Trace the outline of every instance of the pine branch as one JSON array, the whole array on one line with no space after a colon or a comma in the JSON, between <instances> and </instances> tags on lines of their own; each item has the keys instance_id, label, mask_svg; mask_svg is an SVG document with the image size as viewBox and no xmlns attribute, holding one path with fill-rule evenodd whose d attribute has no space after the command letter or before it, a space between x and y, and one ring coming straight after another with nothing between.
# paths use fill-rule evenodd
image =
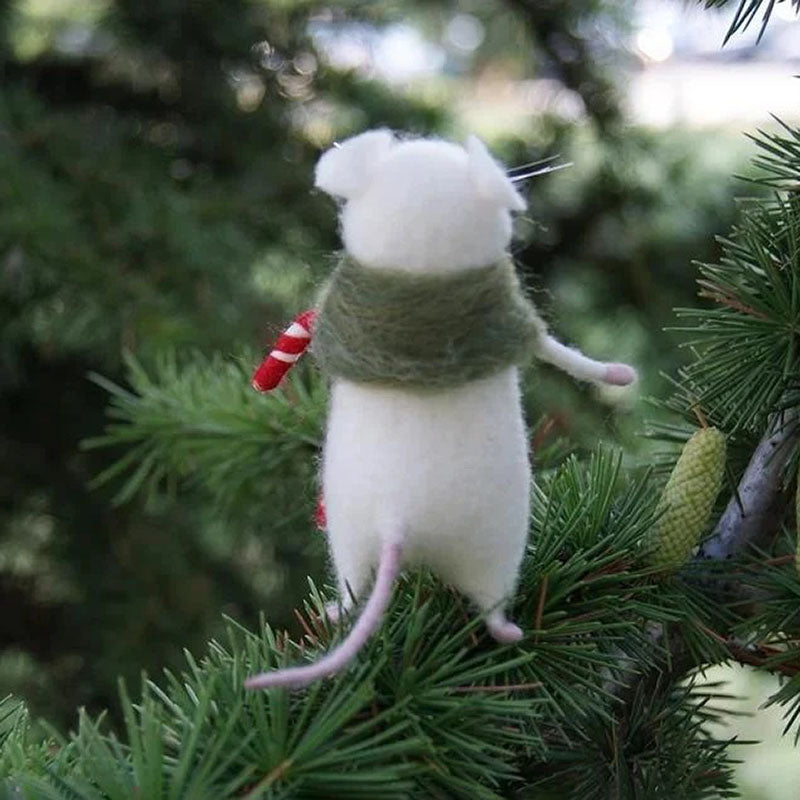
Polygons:
<instances>
[{"instance_id":1,"label":"pine branch","mask_svg":"<svg viewBox=\"0 0 800 800\"><path fill-rule=\"evenodd\" d=\"M285 494L287 481L311 484L314 459L321 443L321 423L325 400L324 386L318 378L312 380L301 366L294 370L284 388L263 397L250 388L248 368L243 359L235 361L197 356L181 367L175 354L165 353L150 373L131 356L126 359L131 390L125 389L96 374L91 378L112 395L108 414L112 419L104 435L83 443L89 449L124 446L128 451L95 479L95 487L124 478L116 497L117 502L126 502L142 489L156 492L179 480L205 489L226 508L245 501L262 501L267 494Z\"/></svg>"},{"instance_id":2,"label":"pine branch","mask_svg":"<svg viewBox=\"0 0 800 800\"><path fill-rule=\"evenodd\" d=\"M324 615L325 598L314 589L302 617L303 640L294 643L266 627L258 636L231 625L228 644L213 643L202 661L189 656L185 674L145 683L140 700L134 703L122 689L125 730L114 736L101 721L82 715L73 738L42 752L28 747L5 773L23 790L23 800L126 799L134 795L208 798L382 797L501 800L529 790L557 770L569 796L604 797L639 773L647 787L669 786L675 797L706 798L730 785L730 770L724 748L707 737L697 693L660 688L657 702L641 693L623 727L614 725L613 700L601 681L615 669L619 649L645 668L654 664L642 626L647 619L678 621L693 613L679 585L656 585L631 560L652 522L655 500L648 476L626 479L618 455L600 451L584 464L573 457L536 487L530 549L525 558L514 615L530 635L520 646L502 648L487 640L480 621L459 596L422 572L407 577L399 584L383 625L346 674L291 695L283 691L244 693L241 687L246 674L320 655L343 635ZM615 743L614 770L608 774L609 736ZM698 767L687 772L669 768L673 761Z\"/></svg>"},{"instance_id":3,"label":"pine branch","mask_svg":"<svg viewBox=\"0 0 800 800\"><path fill-rule=\"evenodd\" d=\"M786 466L800 437L800 427L795 410L774 415L764 436L756 448L734 494L719 521L712 536L705 540L698 555L700 559L728 559L746 549L748 545L755 544L775 529L781 509L777 508Z\"/></svg>"},{"instance_id":4,"label":"pine branch","mask_svg":"<svg viewBox=\"0 0 800 800\"><path fill-rule=\"evenodd\" d=\"M738 485L710 537L704 541L694 560L696 566L702 568L710 561L720 565L717 571L701 578L706 593L712 588L731 583L731 572L723 566L775 532L785 507L781 500L786 468L800 439L797 406L772 417L764 435L755 449ZM800 682L797 678L799 654L796 640L782 641L778 650L766 644L743 644L751 639L753 630L784 632L791 629L783 610L788 606L782 601L777 614L762 614L760 618L746 618L741 625L741 636L732 626L723 626L730 633L724 636L699 623L721 649L716 657L694 653L686 636L688 631L685 626L678 637L668 637L668 626L662 623L649 625L648 631L649 643L659 662L655 669L641 670L633 663L625 663L618 687L613 693L625 706L636 692L665 674L676 680L693 668L720 660L731 660L793 678L791 683L774 695L772 702L795 703L789 708L790 724L800 716ZM716 601L734 605L742 603L743 593L750 601L754 592L764 600L775 593L774 587L763 581L759 590L745 575L737 575L741 584L734 595L722 599L717 592ZM791 575L789 591L797 594L796 575ZM778 568L787 563L787 559L779 558L771 567Z\"/></svg>"},{"instance_id":5,"label":"pine branch","mask_svg":"<svg viewBox=\"0 0 800 800\"><path fill-rule=\"evenodd\" d=\"M684 425L660 425L656 437L673 442L685 442L699 407L709 422L722 428L742 451L748 440L755 442L736 488L710 536L703 543L693 562L684 571L700 607L738 609L739 624L722 617L718 623L689 615L678 626L659 621L648 626L648 641L656 666L642 669L635 661L622 659L618 686L612 692L619 702L616 713L623 717L635 696L649 694L660 680L676 681L696 666L730 660L793 676L797 657L796 641L790 640L783 656L768 653L769 642L752 642L753 632L791 631L784 614L743 612L757 596L762 603L775 594L776 585L756 589L740 567L747 551L776 531L785 505L781 502L786 470L800 437L798 394L795 387L799 365L796 341L800 317L800 221L796 196L791 192L766 200L752 201L743 208L741 222L724 241L721 264L700 264L700 296L710 299L717 307L678 310L680 316L696 321L690 327L693 361L680 372L673 397L664 405L684 417ZM762 135L758 142L766 154L759 163L765 173L758 180L774 188L795 187L800 171L799 133L786 127L782 134ZM800 715L800 685L779 693L782 702L794 701Z\"/></svg>"},{"instance_id":6,"label":"pine branch","mask_svg":"<svg viewBox=\"0 0 800 800\"><path fill-rule=\"evenodd\" d=\"M753 23L762 7L766 4L761 17L761 26L758 34L757 41L761 40L777 3L776 0L737 0L738 4L734 17L726 34L723 44L727 43L736 33L742 33ZM714 7L721 8L730 5L730 0L703 0L705 7L710 8ZM789 0L797 13L800 13L800 0ZM785 0L777 0L782 3Z\"/></svg>"},{"instance_id":7,"label":"pine branch","mask_svg":"<svg viewBox=\"0 0 800 800\"><path fill-rule=\"evenodd\" d=\"M706 295L712 290L715 308L677 309L678 316L692 322L674 329L694 336L682 346L691 347L694 358L679 374L680 393L676 400L685 412L697 404L727 432L747 431L759 435L768 416L783 408L783 400L800 368L800 356L796 342L800 300L800 272L796 267L800 259L800 221L796 197L777 197L744 207L740 221L729 238L721 239L723 256L719 264L700 264L700 286Z\"/></svg>"}]
</instances>

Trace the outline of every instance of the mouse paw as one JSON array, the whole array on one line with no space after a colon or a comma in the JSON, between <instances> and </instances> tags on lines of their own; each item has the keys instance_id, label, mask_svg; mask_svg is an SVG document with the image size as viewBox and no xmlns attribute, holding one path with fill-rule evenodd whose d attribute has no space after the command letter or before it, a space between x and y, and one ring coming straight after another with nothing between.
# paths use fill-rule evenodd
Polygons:
<instances>
[{"instance_id":1,"label":"mouse paw","mask_svg":"<svg viewBox=\"0 0 800 800\"><path fill-rule=\"evenodd\" d=\"M490 634L496 641L502 644L511 644L520 641L523 637L523 630L517 625L503 617L487 620L487 627Z\"/></svg>"},{"instance_id":2,"label":"mouse paw","mask_svg":"<svg viewBox=\"0 0 800 800\"><path fill-rule=\"evenodd\" d=\"M624 386L633 383L637 378L637 373L633 368L625 364L617 363L606 364L605 373L603 377L603 382L612 385Z\"/></svg>"},{"instance_id":3,"label":"mouse paw","mask_svg":"<svg viewBox=\"0 0 800 800\"><path fill-rule=\"evenodd\" d=\"M325 613L329 621L334 624L338 623L345 612L345 610L341 608L338 601L331 601L325 605Z\"/></svg>"}]
</instances>

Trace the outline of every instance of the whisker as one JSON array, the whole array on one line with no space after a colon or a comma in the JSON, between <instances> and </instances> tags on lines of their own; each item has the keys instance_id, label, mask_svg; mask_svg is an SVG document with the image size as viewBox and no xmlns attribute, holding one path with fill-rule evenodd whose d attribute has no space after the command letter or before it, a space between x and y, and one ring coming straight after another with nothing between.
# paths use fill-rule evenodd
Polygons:
<instances>
[{"instance_id":1,"label":"whisker","mask_svg":"<svg viewBox=\"0 0 800 800\"><path fill-rule=\"evenodd\" d=\"M532 177L541 175L556 171L573 166L573 162L568 162L566 163L549 166L520 175L515 175L510 177L509 180L513 183L519 182L528 179Z\"/></svg>"},{"instance_id":2,"label":"whisker","mask_svg":"<svg viewBox=\"0 0 800 800\"><path fill-rule=\"evenodd\" d=\"M559 153L554 155L550 156L513 167L507 170L508 175L525 169L556 160L560 157Z\"/></svg>"}]
</instances>

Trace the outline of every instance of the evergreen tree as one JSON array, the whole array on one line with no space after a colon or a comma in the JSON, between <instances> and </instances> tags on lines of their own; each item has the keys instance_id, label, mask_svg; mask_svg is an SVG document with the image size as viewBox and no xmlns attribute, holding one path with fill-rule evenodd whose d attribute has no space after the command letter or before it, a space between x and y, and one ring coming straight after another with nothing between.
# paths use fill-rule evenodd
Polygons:
<instances>
[{"instance_id":1,"label":"evergreen tree","mask_svg":"<svg viewBox=\"0 0 800 800\"><path fill-rule=\"evenodd\" d=\"M275 624L290 625L308 573L323 574L324 540L307 534L313 502L313 436L277 457L267 482L253 481L238 495L220 483L212 494L188 480L164 493L124 492L107 470L114 457L138 458L121 444L115 452L86 449L81 443L98 437L107 398L102 381L125 382L124 351L150 372L177 350L176 363L191 365L193 349L205 355L257 347L304 303L326 268L325 254L337 245L331 207L308 187L318 148L364 127L383 125L425 133L454 131L447 109L325 61L310 34L314 25L377 27L410 16L438 39L458 9L481 17L487 36L470 69L491 71L498 61L524 75L532 66L563 77L570 51L544 45L517 6L497 3L341 3L333 9L306 2L159 2L0 2L0 450L0 606L0 694L13 691L62 729L70 723L76 705L114 709L116 679L181 663L181 644L196 650L220 630L220 609L251 625L265 606ZM581 147L583 170L571 173L571 192L543 177L530 201L535 233L521 236L519 259L536 283L552 285L551 276L593 286L591 307L573 308L566 337L578 340L596 334L610 295L622 286L631 307L612 306L633 360L649 319L665 315L647 301L651 291L674 302L691 294L683 265L690 255L714 255L709 233L729 216L730 185L707 162L705 140L609 127L589 142L556 117L545 116L530 133L496 142L510 164ZM585 450L601 425L608 436L620 435L619 417L600 411L588 391L542 374L536 398L559 398L551 407L536 407ZM617 30L619 4L604 1L537 12L553 43L574 24ZM672 362L671 351L655 339L641 358ZM207 419L187 424L183 432L212 434ZM593 45L584 70L601 69Z\"/></svg>"},{"instance_id":2,"label":"evergreen tree","mask_svg":"<svg viewBox=\"0 0 800 800\"><path fill-rule=\"evenodd\" d=\"M348 623L330 625L322 611L329 588L311 583L295 639L264 621L255 632L231 620L200 657L187 652L184 666L143 682L133 698L122 681L118 726L83 711L70 737L33 722L24 704L11 697L0 702L0 797L44 799L211 798L713 798L736 795L731 773L737 745L714 738L708 724L727 714L724 688L703 682L698 667L736 661L786 678L772 700L786 709L788 733L800 732L800 582L796 570L795 491L800 400L800 217L797 196L800 129L787 125L777 132L758 134L757 183L769 193L742 202L735 225L720 243L720 256L698 265L701 304L678 312L691 360L673 377L673 393L663 404L674 416L651 431L668 445L655 470L624 465L620 454L602 446L586 457L563 442L539 450L529 546L513 613L528 634L520 645L501 647L488 641L459 596L425 573L408 574L398 588L382 628L348 672L299 692L243 692L242 681L249 673L315 656L335 643ZM110 392L112 423L97 445L121 447L122 456L100 479L118 483L120 501L148 493L161 515L149 523L156 538L170 519L161 492L189 481L245 526L267 508L295 534L310 514L326 391L310 364L295 371L285 392L259 398L247 388L252 356L151 356L145 351L127 362L128 388L97 374L95 382ZM113 214L114 182L109 181L106 203L88 211L24 153L11 164L18 188L59 194L59 213L47 214L46 238L29 237L7 264L30 258L39 269L15 282L5 329L22 340L30 363L52 383L51 352L116 377L113 345L64 336L65 327L50 327L64 296L83 297L88 331L149 286L121 267L105 276L99 254L63 253L76 261L74 286L47 271L62 234L71 225L136 219L130 207ZM206 59L238 32L221 10L199 53L137 3L118 3L116 24L175 60L185 123L196 130L185 147L223 161L233 185L260 192L245 179L248 160L241 152L218 153L231 130L204 130L205 104L226 93ZM153 344L164 345L218 322L206 345L228 346L238 324L203 307L201 290L193 322ZM19 145L20 119L45 122L29 92L9 99L11 140ZM174 557L195 546L208 564L221 546L210 525L198 536L183 536ZM207 258L228 263L238 244L233 216L231 240L216 253L199 228L197 267ZM193 200L204 205L209 198L184 191L145 213L182 214ZM110 232L109 254L127 253L150 226ZM677 564L673 536L685 537L687 523L700 547L695 557ZM78 480L59 471L46 507L67 501ZM171 251L166 241L163 252L142 247L138 268L154 270ZM86 561L103 559L107 551L74 541ZM320 251L331 235L330 223L321 237L306 240L309 254ZM148 537L117 542L129 560ZM20 376L29 368L9 345L5 356ZM118 530L126 511L87 529ZM168 289L161 324L173 318L169 298L188 287ZM272 207L304 200L296 187ZM720 497L712 497L723 462L726 477ZM719 448L711 427L725 434L726 455ZM165 582L175 573L146 562ZM67 135L60 165L72 164ZM47 64L30 69L46 85ZM99 277L118 286L90 291ZM73 122L68 114L55 125L68 133ZM106 361L85 355L107 345ZM103 570L96 562L84 573L94 580ZM119 314L120 340L131 320ZM752 20L757 1L740 5ZM246 150L253 131L242 131L241 146ZM69 91L86 90L81 76ZM166 622L172 609L155 607ZM654 556L666 544L670 558Z\"/></svg>"},{"instance_id":3,"label":"evergreen tree","mask_svg":"<svg viewBox=\"0 0 800 800\"><path fill-rule=\"evenodd\" d=\"M347 124L436 127L443 114L427 104L396 98L385 88L315 60L307 22L317 6L303 3L189 2L145 3L120 1L106 3L0 4L2 86L0 90L0 496L0 684L28 695L35 707L63 726L80 703L97 710L114 702L116 676L180 662L180 645L198 647L219 627L219 609L251 619L266 602L284 623L291 617L291 598L282 587L300 585L321 558L322 548L297 536L276 536L264 543L259 515L248 509L232 524L220 525L209 504L190 499L121 505L89 485L110 461L80 447L101 429L107 394L86 378L93 371L120 382L124 376L120 352L132 352L146 365L167 348L214 350L258 342L312 284L320 253L334 246L334 219L305 181L318 151L294 121L299 100L330 104ZM273 513L290 529L300 514L284 514L279 503ZM259 290L267 275L277 274L268 294Z\"/></svg>"}]
</instances>

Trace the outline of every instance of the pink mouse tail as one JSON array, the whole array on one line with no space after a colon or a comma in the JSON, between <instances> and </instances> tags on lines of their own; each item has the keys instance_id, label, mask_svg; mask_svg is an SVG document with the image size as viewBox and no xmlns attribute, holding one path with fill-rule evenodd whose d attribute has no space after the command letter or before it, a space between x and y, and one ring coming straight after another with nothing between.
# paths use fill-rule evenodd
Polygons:
<instances>
[{"instance_id":1,"label":"pink mouse tail","mask_svg":"<svg viewBox=\"0 0 800 800\"><path fill-rule=\"evenodd\" d=\"M399 542L387 542L382 549L374 587L362 612L348 636L337 648L317 662L304 666L263 673L248 678L244 684L247 689L263 689L275 687L286 687L297 688L337 673L353 659L378 627L391 598L395 580L400 572L402 547Z\"/></svg>"}]
</instances>

